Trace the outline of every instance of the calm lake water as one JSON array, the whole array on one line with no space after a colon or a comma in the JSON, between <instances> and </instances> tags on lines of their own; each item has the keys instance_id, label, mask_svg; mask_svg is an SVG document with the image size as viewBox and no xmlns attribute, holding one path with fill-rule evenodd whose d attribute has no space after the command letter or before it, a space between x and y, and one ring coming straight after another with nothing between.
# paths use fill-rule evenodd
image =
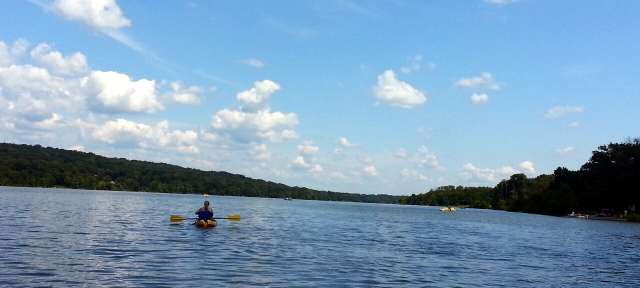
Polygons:
<instances>
[{"instance_id":1,"label":"calm lake water","mask_svg":"<svg viewBox=\"0 0 640 288\"><path fill-rule=\"evenodd\" d=\"M465 209L453 214L444 214L434 207L426 207L233 197L209 197L215 207L216 217L239 212L243 218L239 223L221 220L215 229L202 230L188 224L169 225L169 214L191 215L203 200L203 196L145 193L0 187L0 287L71 286L108 287L145 286L160 287L235 286L310 287L377 286L461 287L640 287L640 224L604 222L482 210Z\"/></svg>"}]
</instances>

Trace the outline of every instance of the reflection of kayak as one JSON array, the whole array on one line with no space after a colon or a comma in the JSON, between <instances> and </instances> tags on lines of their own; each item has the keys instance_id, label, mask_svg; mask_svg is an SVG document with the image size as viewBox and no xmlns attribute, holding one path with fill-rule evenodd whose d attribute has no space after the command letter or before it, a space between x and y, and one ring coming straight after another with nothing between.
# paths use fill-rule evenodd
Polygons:
<instances>
[{"instance_id":1,"label":"reflection of kayak","mask_svg":"<svg viewBox=\"0 0 640 288\"><path fill-rule=\"evenodd\" d=\"M208 228L212 228L216 227L217 223L217 221L215 220L209 220L205 221L203 220L199 220L195 223L197 227L205 229Z\"/></svg>"}]
</instances>

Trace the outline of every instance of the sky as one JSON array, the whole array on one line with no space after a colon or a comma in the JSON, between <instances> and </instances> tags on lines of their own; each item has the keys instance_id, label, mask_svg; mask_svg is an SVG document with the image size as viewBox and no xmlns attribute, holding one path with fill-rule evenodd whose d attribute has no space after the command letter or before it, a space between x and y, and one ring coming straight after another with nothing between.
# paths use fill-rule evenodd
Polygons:
<instances>
[{"instance_id":1,"label":"sky","mask_svg":"<svg viewBox=\"0 0 640 288\"><path fill-rule=\"evenodd\" d=\"M442 185L492 186L513 174L522 173L532 177L563 167L578 169L598 146L640 136L640 19L639 1L553 1L549 0L383 1L331 0L311 1L204 1L29 0L0 2L0 142L35 144L125 158L161 162L207 170L226 171L297 186L343 192L403 195L423 192Z\"/></svg>"}]
</instances>

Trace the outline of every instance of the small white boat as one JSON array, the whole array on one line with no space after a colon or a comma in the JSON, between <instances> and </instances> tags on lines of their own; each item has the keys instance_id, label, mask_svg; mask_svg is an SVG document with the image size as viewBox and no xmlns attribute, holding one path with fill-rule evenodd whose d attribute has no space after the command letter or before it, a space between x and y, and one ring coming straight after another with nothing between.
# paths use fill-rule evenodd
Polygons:
<instances>
[{"instance_id":1,"label":"small white boat","mask_svg":"<svg viewBox=\"0 0 640 288\"><path fill-rule=\"evenodd\" d=\"M454 207L444 207L440 208L440 211L445 212L455 212L456 210L456 208Z\"/></svg>"}]
</instances>

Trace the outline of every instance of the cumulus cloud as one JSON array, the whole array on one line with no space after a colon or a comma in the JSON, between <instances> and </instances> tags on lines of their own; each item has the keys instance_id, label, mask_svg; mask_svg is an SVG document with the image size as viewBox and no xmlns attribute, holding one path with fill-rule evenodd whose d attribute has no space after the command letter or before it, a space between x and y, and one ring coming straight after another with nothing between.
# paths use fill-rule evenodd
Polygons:
<instances>
[{"instance_id":1,"label":"cumulus cloud","mask_svg":"<svg viewBox=\"0 0 640 288\"><path fill-rule=\"evenodd\" d=\"M200 93L202 93L202 88L195 86L183 87L183 85L180 81L176 81L169 84L170 91L169 92L169 97L174 101L178 103L185 104L189 104L193 105L195 104L199 104L201 100L200 97Z\"/></svg>"},{"instance_id":2,"label":"cumulus cloud","mask_svg":"<svg viewBox=\"0 0 640 288\"><path fill-rule=\"evenodd\" d=\"M306 141L301 144L297 146L297 151L298 155L292 160L290 167L297 170L305 170L309 172L315 173L319 173L324 171L323 167L315 162L311 156L319 151L320 149L319 147L314 145L311 141Z\"/></svg>"},{"instance_id":3,"label":"cumulus cloud","mask_svg":"<svg viewBox=\"0 0 640 288\"><path fill-rule=\"evenodd\" d=\"M314 164L308 161L304 155L298 155L292 160L291 165L292 169L301 170L305 170L312 173L319 173L324 171L323 167L322 166L318 164Z\"/></svg>"},{"instance_id":4,"label":"cumulus cloud","mask_svg":"<svg viewBox=\"0 0 640 288\"><path fill-rule=\"evenodd\" d=\"M236 99L246 106L243 107L253 109L262 108L262 107L271 95L280 89L280 85L270 80L264 80L260 81L254 82L254 87L247 90L241 92L236 95Z\"/></svg>"},{"instance_id":5,"label":"cumulus cloud","mask_svg":"<svg viewBox=\"0 0 640 288\"><path fill-rule=\"evenodd\" d=\"M30 54L33 59L44 67L56 74L66 76L73 75L84 74L89 70L86 58L83 54L78 52L66 57L57 51L52 51L50 46L45 43L41 43L31 50Z\"/></svg>"},{"instance_id":6,"label":"cumulus cloud","mask_svg":"<svg viewBox=\"0 0 640 288\"><path fill-rule=\"evenodd\" d=\"M503 166L499 168L483 168L477 167L471 163L466 163L463 167L463 175L471 179L479 180L484 182L495 183L503 179L509 178L513 174L523 173L529 175L533 174L537 170L535 170L533 162L529 161L524 161L518 164L519 169L514 168L511 166Z\"/></svg>"},{"instance_id":7,"label":"cumulus cloud","mask_svg":"<svg viewBox=\"0 0 640 288\"><path fill-rule=\"evenodd\" d=\"M476 105L483 104L487 103L489 100L489 96L485 93L473 93L470 97L471 102Z\"/></svg>"},{"instance_id":8,"label":"cumulus cloud","mask_svg":"<svg viewBox=\"0 0 640 288\"><path fill-rule=\"evenodd\" d=\"M5 114L21 115L32 119L39 117L41 121L43 117L50 116L52 109L70 109L80 105L81 98L74 91L74 87L77 87L77 83L73 81L67 81L63 78L51 74L45 69L29 65L12 65L7 67L0 67L0 99L7 103Z\"/></svg>"},{"instance_id":9,"label":"cumulus cloud","mask_svg":"<svg viewBox=\"0 0 640 288\"><path fill-rule=\"evenodd\" d=\"M144 45L125 34L121 29L132 26L131 20L125 17L120 7L115 0L56 0L45 5L39 1L33 0L31 2L47 10L51 10L67 20L81 23L104 35L105 35L150 59L162 68L170 70L167 64L164 60L148 49Z\"/></svg>"},{"instance_id":10,"label":"cumulus cloud","mask_svg":"<svg viewBox=\"0 0 640 288\"><path fill-rule=\"evenodd\" d=\"M263 68L265 65L266 64L262 61L258 59L252 58L247 58L249 59L245 59L241 60L241 63L256 68Z\"/></svg>"},{"instance_id":11,"label":"cumulus cloud","mask_svg":"<svg viewBox=\"0 0 640 288\"><path fill-rule=\"evenodd\" d=\"M0 102L6 103L5 107L13 115L31 115L30 117L40 117L39 121L50 115L52 111L79 114L86 113L86 108L92 108L93 112L138 112L149 113L163 110L164 106L158 95L159 88L155 80L141 79L136 81L128 75L112 71L91 71L84 55L80 52L64 55L46 43L37 44L28 54L30 44L23 40L18 40L11 47L0 41ZM195 103L199 101L198 94L201 90L198 86L182 87L180 82L172 82L168 94L173 101L184 103Z\"/></svg>"},{"instance_id":12,"label":"cumulus cloud","mask_svg":"<svg viewBox=\"0 0 640 288\"><path fill-rule=\"evenodd\" d=\"M291 163L293 167L298 168L309 168L310 166L306 161L304 157L305 156L299 155L294 158Z\"/></svg>"},{"instance_id":13,"label":"cumulus cloud","mask_svg":"<svg viewBox=\"0 0 640 288\"><path fill-rule=\"evenodd\" d=\"M198 141L198 135L195 131L189 130L170 130L168 121L161 121L154 125L149 125L119 118L115 120L108 121L94 128L91 134L93 138L99 141L111 144L120 143L133 143L143 148L150 148L154 147L167 148L171 148L177 151L185 153L200 153L196 145Z\"/></svg>"},{"instance_id":14,"label":"cumulus cloud","mask_svg":"<svg viewBox=\"0 0 640 288\"><path fill-rule=\"evenodd\" d=\"M156 91L156 84L154 80L143 79L137 80L132 80L128 75L112 71L92 71L88 77L84 79L83 85L94 98L94 106L106 112L142 112L153 113L164 109L164 106L159 102Z\"/></svg>"},{"instance_id":15,"label":"cumulus cloud","mask_svg":"<svg viewBox=\"0 0 640 288\"><path fill-rule=\"evenodd\" d=\"M30 44L24 39L20 39L15 41L11 46L0 40L0 67L4 67L9 66L12 64L16 64L18 59L24 55L28 49Z\"/></svg>"},{"instance_id":16,"label":"cumulus cloud","mask_svg":"<svg viewBox=\"0 0 640 288\"><path fill-rule=\"evenodd\" d=\"M581 106L555 106L550 108L545 112L544 117L547 119L555 119L563 117L569 114L578 113L580 113L584 112L584 108Z\"/></svg>"},{"instance_id":17,"label":"cumulus cloud","mask_svg":"<svg viewBox=\"0 0 640 288\"><path fill-rule=\"evenodd\" d=\"M122 11L115 0L56 0L52 5L53 9L62 16L69 20L81 22L91 27L98 29L118 29L131 26L131 21L125 17Z\"/></svg>"},{"instance_id":18,"label":"cumulus cloud","mask_svg":"<svg viewBox=\"0 0 640 288\"><path fill-rule=\"evenodd\" d=\"M377 169L374 165L368 165L364 167L363 167L362 171L363 171L365 175L372 177L378 176L379 175Z\"/></svg>"},{"instance_id":19,"label":"cumulus cloud","mask_svg":"<svg viewBox=\"0 0 640 288\"><path fill-rule=\"evenodd\" d=\"M377 77L377 84L373 89L375 97L380 101L389 105L404 108L411 108L415 106L423 104L426 100L425 94L415 88L408 83L397 79L395 73L391 70L387 70Z\"/></svg>"},{"instance_id":20,"label":"cumulus cloud","mask_svg":"<svg viewBox=\"0 0 640 288\"><path fill-rule=\"evenodd\" d=\"M298 145L297 148L298 153L303 154L313 154L318 152L320 148L318 146L314 146L312 143L307 141L302 144Z\"/></svg>"},{"instance_id":21,"label":"cumulus cloud","mask_svg":"<svg viewBox=\"0 0 640 288\"><path fill-rule=\"evenodd\" d=\"M529 161L523 161L518 165L521 171L526 174L532 174L536 172L533 162Z\"/></svg>"},{"instance_id":22,"label":"cumulus cloud","mask_svg":"<svg viewBox=\"0 0 640 288\"><path fill-rule=\"evenodd\" d=\"M496 82L491 73L485 72L479 75L460 79L454 83L456 86L464 88L471 88L491 90L500 90L501 86Z\"/></svg>"},{"instance_id":23,"label":"cumulus cloud","mask_svg":"<svg viewBox=\"0 0 640 288\"><path fill-rule=\"evenodd\" d=\"M267 139L275 142L283 140L293 139L298 135L291 129L298 124L298 120L297 115L293 113L271 112L270 109L261 110L256 112L247 112L230 109L224 109L217 112L213 117L211 124L213 128L229 134L239 140L247 141L257 139Z\"/></svg>"},{"instance_id":24,"label":"cumulus cloud","mask_svg":"<svg viewBox=\"0 0 640 288\"><path fill-rule=\"evenodd\" d=\"M298 116L294 113L272 112L270 107L266 103L271 94L279 90L280 86L275 82L268 80L254 82L254 87L237 94L236 99L244 105L238 109L223 109L218 111L212 116L211 127L216 130L236 140L243 142L258 142L265 139L274 142L297 138L297 134L293 129L298 123ZM251 106L251 110L246 108Z\"/></svg>"}]
</instances>

